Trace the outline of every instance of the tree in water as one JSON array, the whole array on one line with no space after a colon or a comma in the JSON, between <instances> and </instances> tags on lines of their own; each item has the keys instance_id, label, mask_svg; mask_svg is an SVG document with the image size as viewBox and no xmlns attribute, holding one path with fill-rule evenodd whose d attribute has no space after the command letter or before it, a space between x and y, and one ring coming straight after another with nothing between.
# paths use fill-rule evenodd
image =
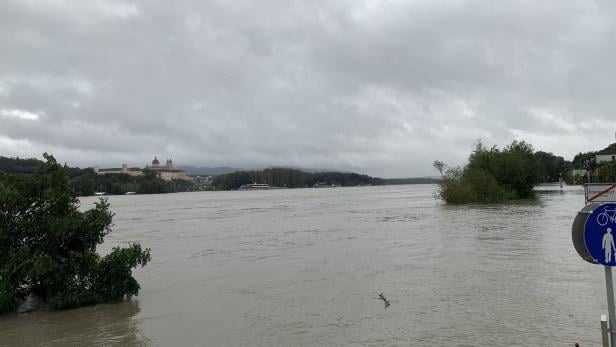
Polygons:
<instances>
[{"instance_id":1,"label":"tree in water","mask_svg":"<svg viewBox=\"0 0 616 347\"><path fill-rule=\"evenodd\" d=\"M80 213L78 199L68 180L65 170L52 156L45 153L46 162L33 176L0 173L0 313L15 310L21 301L32 295L47 303L51 309L64 309L100 303L117 302L138 294L140 287L132 275L132 269L138 265L145 266L151 259L149 249L143 249L136 242L127 248L114 247L110 254L102 257L96 253L96 246L102 243L105 236L110 233L113 215L106 200L101 199L94 208Z\"/></svg>"},{"instance_id":2,"label":"tree in water","mask_svg":"<svg viewBox=\"0 0 616 347\"><path fill-rule=\"evenodd\" d=\"M533 148L530 144L523 141L515 141L501 150L494 146L487 149L479 140L474 151L470 154L468 163L463 167L449 167L441 161L435 161L433 166L442 176L436 196L444 200L448 203L458 204L465 203L491 203L514 199L529 198L533 196L533 187L541 181L542 174L540 162L534 154Z\"/></svg>"}]
</instances>

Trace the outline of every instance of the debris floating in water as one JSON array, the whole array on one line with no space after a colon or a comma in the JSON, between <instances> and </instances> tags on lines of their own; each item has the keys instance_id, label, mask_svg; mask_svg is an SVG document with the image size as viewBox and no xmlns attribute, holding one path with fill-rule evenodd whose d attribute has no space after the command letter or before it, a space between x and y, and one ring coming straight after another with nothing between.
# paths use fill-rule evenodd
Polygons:
<instances>
[{"instance_id":1,"label":"debris floating in water","mask_svg":"<svg viewBox=\"0 0 616 347\"><path fill-rule=\"evenodd\" d=\"M380 299L384 301L385 307L386 308L390 306L390 304L389 300L387 300L383 294L384 293L380 293L378 296L378 299Z\"/></svg>"}]
</instances>

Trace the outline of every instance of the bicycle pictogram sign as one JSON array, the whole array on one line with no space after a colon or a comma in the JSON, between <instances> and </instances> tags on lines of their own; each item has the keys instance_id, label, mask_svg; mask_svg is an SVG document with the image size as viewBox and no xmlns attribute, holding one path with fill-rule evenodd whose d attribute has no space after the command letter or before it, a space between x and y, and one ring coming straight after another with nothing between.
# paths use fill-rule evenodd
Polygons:
<instances>
[{"instance_id":1,"label":"bicycle pictogram sign","mask_svg":"<svg viewBox=\"0 0 616 347\"><path fill-rule=\"evenodd\" d=\"M608 222L616 223L616 208L610 209L609 210L609 206L605 206L603 211L597 215L597 222L600 226L604 226L608 224Z\"/></svg>"}]
</instances>

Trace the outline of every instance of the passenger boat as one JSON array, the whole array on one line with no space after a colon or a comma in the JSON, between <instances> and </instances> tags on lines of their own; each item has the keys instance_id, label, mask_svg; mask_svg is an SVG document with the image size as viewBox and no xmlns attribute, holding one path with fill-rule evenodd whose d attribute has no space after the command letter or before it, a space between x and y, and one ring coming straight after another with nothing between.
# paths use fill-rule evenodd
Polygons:
<instances>
[{"instance_id":1,"label":"passenger boat","mask_svg":"<svg viewBox=\"0 0 616 347\"><path fill-rule=\"evenodd\" d=\"M335 184L330 184L318 182L313 185L313 188L335 188L340 186Z\"/></svg>"},{"instance_id":2,"label":"passenger boat","mask_svg":"<svg viewBox=\"0 0 616 347\"><path fill-rule=\"evenodd\" d=\"M251 183L253 184L247 184L240 186L239 190L265 190L273 188L267 184Z\"/></svg>"}]
</instances>

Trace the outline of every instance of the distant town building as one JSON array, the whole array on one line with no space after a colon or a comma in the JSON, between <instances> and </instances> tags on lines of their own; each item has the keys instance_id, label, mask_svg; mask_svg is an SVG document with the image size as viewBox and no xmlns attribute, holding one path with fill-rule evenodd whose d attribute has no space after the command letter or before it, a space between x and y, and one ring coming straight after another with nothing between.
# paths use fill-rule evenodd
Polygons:
<instances>
[{"instance_id":1,"label":"distant town building","mask_svg":"<svg viewBox=\"0 0 616 347\"><path fill-rule=\"evenodd\" d=\"M205 176L198 175L194 176L191 176L190 178L194 186L197 190L207 190L211 189L212 185L212 176Z\"/></svg>"},{"instance_id":2,"label":"distant town building","mask_svg":"<svg viewBox=\"0 0 616 347\"><path fill-rule=\"evenodd\" d=\"M610 146L600 151L595 154L595 160L597 164L601 163L602 162L612 161L616 161L616 149L612 146Z\"/></svg>"},{"instance_id":3,"label":"distant town building","mask_svg":"<svg viewBox=\"0 0 616 347\"><path fill-rule=\"evenodd\" d=\"M585 177L587 173L587 170L585 169L573 169L569 171L572 176L576 176L577 175L581 177Z\"/></svg>"},{"instance_id":4,"label":"distant town building","mask_svg":"<svg viewBox=\"0 0 616 347\"><path fill-rule=\"evenodd\" d=\"M144 169L133 167L129 168L126 164L122 164L122 168L110 168L98 169L97 173L101 175L108 174L127 174L133 176L141 176L144 174L144 170L150 170L157 173L161 179L169 181L176 179L189 180L189 178L185 171L177 169L175 169L171 159L167 159L165 165L161 166L156 156L149 167L147 164Z\"/></svg>"},{"instance_id":5,"label":"distant town building","mask_svg":"<svg viewBox=\"0 0 616 347\"><path fill-rule=\"evenodd\" d=\"M139 176L143 175L142 169L135 167L128 168L127 164L122 164L122 168L110 168L98 169L97 172L99 174L127 174L133 176Z\"/></svg>"}]
</instances>

